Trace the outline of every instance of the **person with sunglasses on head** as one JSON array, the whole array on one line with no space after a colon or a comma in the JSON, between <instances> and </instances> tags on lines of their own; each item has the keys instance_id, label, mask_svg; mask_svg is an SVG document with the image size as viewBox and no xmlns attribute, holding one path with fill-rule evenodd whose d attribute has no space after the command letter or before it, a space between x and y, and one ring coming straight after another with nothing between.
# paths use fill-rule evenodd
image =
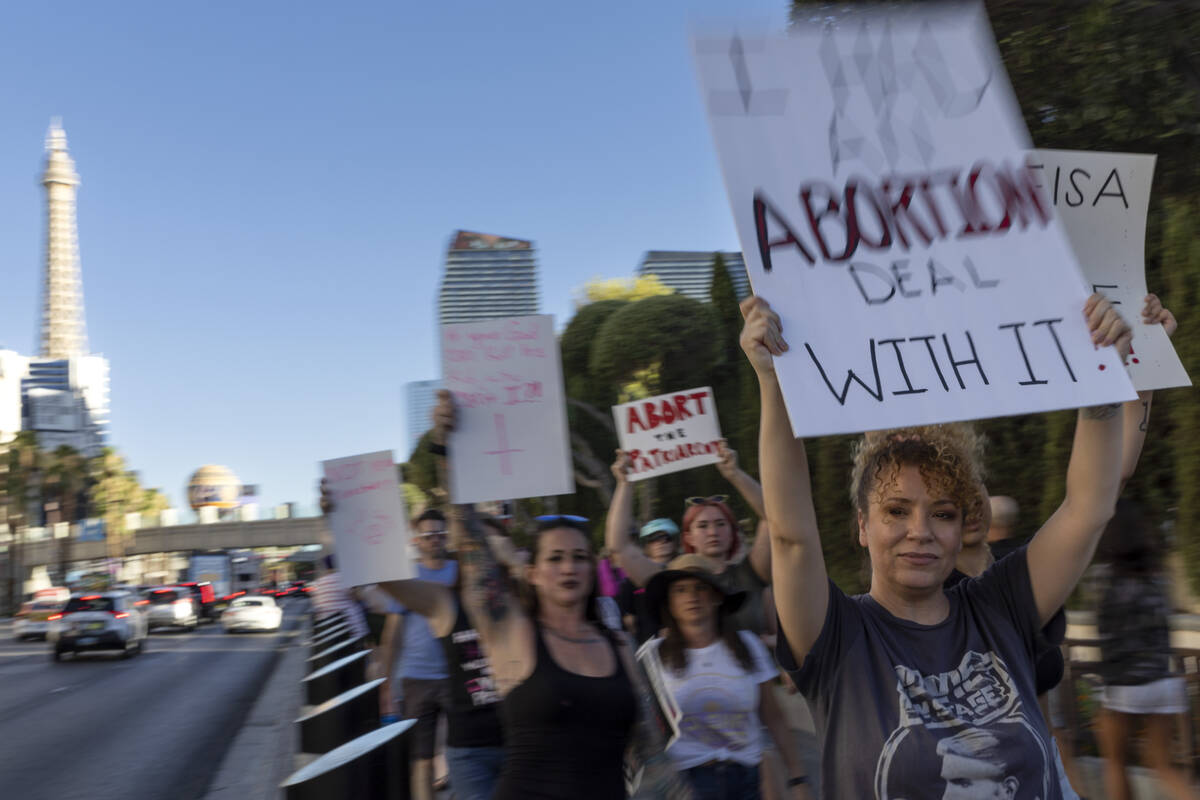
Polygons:
<instances>
[{"instance_id":1,"label":"person with sunglasses on head","mask_svg":"<svg viewBox=\"0 0 1200 800\"><path fill-rule=\"evenodd\" d=\"M463 572L462 601L490 659L501 704L506 754L494 800L617 800L627 795L623 765L627 749L633 740L639 713L639 691L634 682L638 673L631 649L621 634L608 629L599 616L595 557L587 519L569 514L538 517L530 561L519 597L489 546L481 519L471 506L454 506L451 512L451 530ZM433 441L442 456L441 471L447 472L446 440L457 419L451 393L442 391L435 408Z\"/></svg>"},{"instance_id":2,"label":"person with sunglasses on head","mask_svg":"<svg viewBox=\"0 0 1200 800\"><path fill-rule=\"evenodd\" d=\"M764 755L764 726L785 762L791 778L786 782L792 798L808 798L807 774L796 751L785 718L772 689L778 670L762 642L753 633L738 629L732 618L747 598L744 592L728 592L716 578L717 563L695 553L676 557L650 580L645 593L647 608L663 635L648 642L638 654L645 661L649 652L667 690L682 714L678 724L680 735L667 751L677 769L686 775L698 800L755 800L761 796L760 769Z\"/></svg>"},{"instance_id":3,"label":"person with sunglasses on head","mask_svg":"<svg viewBox=\"0 0 1200 800\"><path fill-rule=\"evenodd\" d=\"M682 543L684 551L708 557L719 565L717 579L727 592L747 592L747 600L733 618L738 627L760 634L766 633L769 627L762 595L771 579L771 555L769 539L762 524L749 553L741 557L737 556L741 543L738 524L725 495L688 498L682 521ZM617 555L630 580L637 586L645 587L651 578L664 568L663 564L651 559L632 541L629 533L633 528L633 498L631 482L627 479L632 464L627 453L618 449L612 470L616 483L606 522L606 544ZM765 519L761 485L737 466L737 453L722 440L719 451L721 459L718 468L722 475L734 485L760 518Z\"/></svg>"},{"instance_id":4,"label":"person with sunglasses on head","mask_svg":"<svg viewBox=\"0 0 1200 800\"><path fill-rule=\"evenodd\" d=\"M944 756L967 740L1004 743L988 760L1014 769L1003 780L1026 796L1057 800L1062 797L1048 729L1037 706L1034 658L1040 631L1058 611L1078 582L1115 507L1122 473L1122 418L1144 413L1139 401L1080 409L1062 503L1025 548L948 589L943 586L963 545L964 520L983 486L976 454L933 425L916 437L897 432L863 438L856 449L851 484L859 542L868 552L871 568L869 593L850 598L829 580L824 562L804 444L793 433L773 359L788 350L780 318L760 296L742 302L745 323L740 342L756 373L761 391L760 459L773 553L774 586L780 629L777 657L811 705L822 753L821 797L831 798L960 796L974 782ZM1114 346L1122 360L1130 354L1131 329L1103 295L1093 294L1082 309L1095 346Z\"/></svg>"},{"instance_id":5,"label":"person with sunglasses on head","mask_svg":"<svg viewBox=\"0 0 1200 800\"><path fill-rule=\"evenodd\" d=\"M657 634L660 627L655 616L645 606L645 589L634 584L626 575L618 588L616 599L626 630L632 635L639 646ZM638 540L642 553L651 560L664 566L677 555L678 547L679 528L671 519L659 518L650 521L640 529Z\"/></svg>"},{"instance_id":6,"label":"person with sunglasses on head","mask_svg":"<svg viewBox=\"0 0 1200 800\"><path fill-rule=\"evenodd\" d=\"M432 800L435 793L434 761L438 722L451 703L448 666L443 649L425 616L394 600L389 607L381 644L386 681L380 687L382 713L390 714L400 710L404 717L418 720L413 732L412 786L415 800ZM412 523L412 540L419 554L416 569L418 579L448 587L457 583L458 563L448 558L446 517L436 509L426 509ZM396 695L394 681L398 673L400 686L399 710L393 699Z\"/></svg>"}]
</instances>

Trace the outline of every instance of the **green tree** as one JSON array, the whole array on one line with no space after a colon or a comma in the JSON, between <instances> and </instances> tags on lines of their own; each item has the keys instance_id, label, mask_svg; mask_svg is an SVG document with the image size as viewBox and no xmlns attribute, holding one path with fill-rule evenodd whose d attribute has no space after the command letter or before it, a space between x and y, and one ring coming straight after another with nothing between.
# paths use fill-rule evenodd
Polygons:
<instances>
[{"instance_id":1,"label":"green tree","mask_svg":"<svg viewBox=\"0 0 1200 800\"><path fill-rule=\"evenodd\" d=\"M1188 334L1188 324L1200 311L1200 196L1200 161L1194 157L1200 142L1200 57L1193 43L1200 40L1200 5L1179 0L1098 0L1094 2L1046 3L1039 0L988 0L986 6L1000 51L1034 144L1042 148L1155 153L1158 159L1147 225L1147 284L1182 321L1174 343L1186 368L1194 377L1200 367L1200 342ZM1138 470L1125 492L1172 526L1181 546L1192 587L1200 592L1200 451L1193 445L1200 432L1200 402L1195 391L1176 390L1157 393L1150 431ZM1061 501L1073 426L1071 411L1053 414L989 420L980 425L988 437L989 491L1013 495L1021 505L1020 532L1031 533ZM840 3L797 0L792 3L792 20L827 19L837 13Z\"/></svg>"},{"instance_id":2,"label":"green tree","mask_svg":"<svg viewBox=\"0 0 1200 800\"><path fill-rule=\"evenodd\" d=\"M87 459L74 448L67 445L61 445L50 454L44 472L42 487L42 499L48 527L61 522L71 525L79 521L81 510L86 507L84 497L88 480ZM65 580L70 559L72 536L68 535L59 540L58 556L59 582Z\"/></svg>"},{"instance_id":3,"label":"green tree","mask_svg":"<svg viewBox=\"0 0 1200 800\"><path fill-rule=\"evenodd\" d=\"M722 254L714 253L710 290L710 301L716 320L718 357L712 368L712 383L722 431L728 441L743 457L747 452L747 443L743 441L742 432L737 424L741 395L742 365L746 360L739 345L739 337L742 324L742 318L734 286ZM757 465L748 459L742 467L753 474L757 474Z\"/></svg>"}]
</instances>

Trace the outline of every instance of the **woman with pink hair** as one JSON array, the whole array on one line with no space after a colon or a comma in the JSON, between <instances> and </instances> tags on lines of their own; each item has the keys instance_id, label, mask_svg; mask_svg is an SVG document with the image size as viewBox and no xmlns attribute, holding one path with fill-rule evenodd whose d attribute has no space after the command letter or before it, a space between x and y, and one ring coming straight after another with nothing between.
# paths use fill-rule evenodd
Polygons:
<instances>
[{"instance_id":1,"label":"woman with pink hair","mask_svg":"<svg viewBox=\"0 0 1200 800\"><path fill-rule=\"evenodd\" d=\"M732 619L736 627L761 634L769 628L763 595L770 582L771 570L770 544L764 523L760 523L757 534L748 554L739 558L742 542L737 522L723 495L689 498L682 520L682 545L686 552L699 554L714 561L720 569L715 578L726 593L745 592L748 598ZM619 449L612 470L617 482L606 523L606 545L619 560L631 582L643 588L664 566L648 557L632 540L630 531L634 528L632 490L628 477L630 457ZM717 466L723 477L730 481L761 519L765 518L761 485L737 466L737 454L722 440L719 451L721 461Z\"/></svg>"}]
</instances>

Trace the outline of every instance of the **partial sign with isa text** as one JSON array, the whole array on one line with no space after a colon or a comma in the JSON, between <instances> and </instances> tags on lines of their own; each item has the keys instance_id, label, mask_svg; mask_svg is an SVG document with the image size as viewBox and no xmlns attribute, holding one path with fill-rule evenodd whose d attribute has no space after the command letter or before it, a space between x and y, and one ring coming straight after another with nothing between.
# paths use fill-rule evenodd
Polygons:
<instances>
[{"instance_id":1,"label":"partial sign with isa text","mask_svg":"<svg viewBox=\"0 0 1200 800\"><path fill-rule=\"evenodd\" d=\"M1144 325L1140 314L1147 291L1144 256L1146 223L1156 156L1086 151L1038 150L1033 153L1033 167L1068 236L1083 271L1088 291L1100 291L1116 305L1133 328L1132 353L1126 367L1136 390L1141 391L1192 385L1185 369L1161 324Z\"/></svg>"}]
</instances>

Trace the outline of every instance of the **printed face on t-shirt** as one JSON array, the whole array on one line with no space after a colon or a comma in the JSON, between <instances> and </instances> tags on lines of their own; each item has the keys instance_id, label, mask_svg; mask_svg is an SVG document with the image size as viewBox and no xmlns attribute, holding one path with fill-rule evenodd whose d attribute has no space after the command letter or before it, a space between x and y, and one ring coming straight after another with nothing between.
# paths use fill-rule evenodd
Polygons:
<instances>
[{"instance_id":1,"label":"printed face on t-shirt","mask_svg":"<svg viewBox=\"0 0 1200 800\"><path fill-rule=\"evenodd\" d=\"M718 507L707 506L697 514L684 534L696 552L703 556L724 562L734 534L728 520Z\"/></svg>"},{"instance_id":2,"label":"printed face on t-shirt","mask_svg":"<svg viewBox=\"0 0 1200 800\"><path fill-rule=\"evenodd\" d=\"M988 800L992 798L1014 798L1019 787L1019 781L1005 766L1000 753L1000 742L990 731L969 728L938 743L937 751L942 758L941 775L946 785L941 800Z\"/></svg>"},{"instance_id":3,"label":"printed face on t-shirt","mask_svg":"<svg viewBox=\"0 0 1200 800\"><path fill-rule=\"evenodd\" d=\"M905 594L913 590L939 589L953 568L956 557L962 546L962 513L951 499L931 495L917 466L903 466L894 481L874 487L867 516L859 515L859 541L870 550L873 589L879 581L890 591Z\"/></svg>"}]
</instances>

